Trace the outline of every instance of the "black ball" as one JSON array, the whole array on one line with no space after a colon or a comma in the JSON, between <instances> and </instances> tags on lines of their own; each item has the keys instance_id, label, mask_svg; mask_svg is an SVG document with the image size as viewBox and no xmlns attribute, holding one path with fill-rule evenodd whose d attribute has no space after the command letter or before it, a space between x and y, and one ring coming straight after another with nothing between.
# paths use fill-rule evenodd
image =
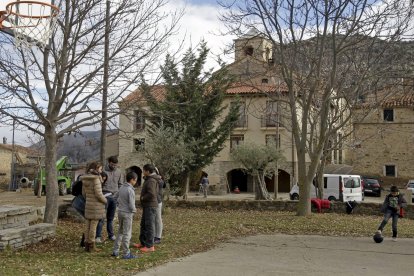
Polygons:
<instances>
[{"instance_id":1,"label":"black ball","mask_svg":"<svg viewBox=\"0 0 414 276\"><path fill-rule=\"evenodd\" d=\"M383 238L381 234L375 234L373 237L374 241L377 243L381 243L383 240Z\"/></svg>"}]
</instances>

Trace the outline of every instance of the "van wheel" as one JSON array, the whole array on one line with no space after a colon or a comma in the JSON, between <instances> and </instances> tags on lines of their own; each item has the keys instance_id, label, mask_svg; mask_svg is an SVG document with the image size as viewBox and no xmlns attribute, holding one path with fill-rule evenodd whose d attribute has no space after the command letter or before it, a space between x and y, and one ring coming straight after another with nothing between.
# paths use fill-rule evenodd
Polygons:
<instances>
[{"instance_id":1,"label":"van wheel","mask_svg":"<svg viewBox=\"0 0 414 276\"><path fill-rule=\"evenodd\" d=\"M292 200L299 200L299 195L295 193L295 195L294 193L291 197Z\"/></svg>"},{"instance_id":2,"label":"van wheel","mask_svg":"<svg viewBox=\"0 0 414 276\"><path fill-rule=\"evenodd\" d=\"M331 196L327 198L329 199L327 200L331 201L335 201L337 199L333 196Z\"/></svg>"}]
</instances>

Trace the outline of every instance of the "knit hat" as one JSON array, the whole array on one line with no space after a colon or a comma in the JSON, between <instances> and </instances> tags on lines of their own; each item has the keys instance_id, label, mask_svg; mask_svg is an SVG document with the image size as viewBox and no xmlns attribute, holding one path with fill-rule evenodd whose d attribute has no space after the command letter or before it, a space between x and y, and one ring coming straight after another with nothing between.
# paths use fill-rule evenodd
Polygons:
<instances>
[{"instance_id":1,"label":"knit hat","mask_svg":"<svg viewBox=\"0 0 414 276\"><path fill-rule=\"evenodd\" d=\"M390 191L393 192L399 192L399 188L398 190L397 186L393 185L392 187L391 185Z\"/></svg>"}]
</instances>

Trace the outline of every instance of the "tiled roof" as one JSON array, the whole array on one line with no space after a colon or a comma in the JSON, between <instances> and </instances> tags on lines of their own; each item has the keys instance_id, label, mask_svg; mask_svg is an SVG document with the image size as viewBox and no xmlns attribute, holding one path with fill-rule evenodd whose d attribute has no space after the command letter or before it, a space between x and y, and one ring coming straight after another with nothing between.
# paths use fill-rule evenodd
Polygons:
<instances>
[{"instance_id":1,"label":"tiled roof","mask_svg":"<svg viewBox=\"0 0 414 276\"><path fill-rule=\"evenodd\" d=\"M276 93L287 92L287 90L286 86L282 85L276 86L278 85L253 85L242 83L235 83L225 92L228 94L261 94Z\"/></svg>"},{"instance_id":2,"label":"tiled roof","mask_svg":"<svg viewBox=\"0 0 414 276\"><path fill-rule=\"evenodd\" d=\"M286 86L282 85L276 86L278 85L256 85L241 83L233 83L229 89L227 89L226 94L232 95L241 94L263 94L276 93L287 92ZM144 102L145 100L141 90L137 89L126 97L124 98L122 102ZM152 91L153 95L157 101L163 101L165 98L165 86L161 85L154 85Z\"/></svg>"},{"instance_id":3,"label":"tiled roof","mask_svg":"<svg viewBox=\"0 0 414 276\"><path fill-rule=\"evenodd\" d=\"M387 99L382 103L382 107L414 107L414 92L409 92L402 94L393 96Z\"/></svg>"},{"instance_id":4,"label":"tiled roof","mask_svg":"<svg viewBox=\"0 0 414 276\"><path fill-rule=\"evenodd\" d=\"M136 102L145 101L145 99L141 90L139 88L124 98L122 102L132 102L130 101ZM151 90L152 94L157 101L161 101L165 99L165 86L161 85L154 85Z\"/></svg>"}]
</instances>

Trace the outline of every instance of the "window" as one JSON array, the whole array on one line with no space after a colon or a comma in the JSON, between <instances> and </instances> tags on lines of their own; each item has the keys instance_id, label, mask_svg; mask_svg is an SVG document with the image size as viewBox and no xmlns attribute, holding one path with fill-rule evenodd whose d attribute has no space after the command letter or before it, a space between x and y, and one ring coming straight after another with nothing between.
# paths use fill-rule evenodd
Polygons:
<instances>
[{"instance_id":1,"label":"window","mask_svg":"<svg viewBox=\"0 0 414 276\"><path fill-rule=\"evenodd\" d=\"M351 178L344 178L344 183L345 181L344 187L347 188L356 188L360 187L360 183L359 179L354 177L349 177Z\"/></svg>"},{"instance_id":2,"label":"window","mask_svg":"<svg viewBox=\"0 0 414 276\"><path fill-rule=\"evenodd\" d=\"M243 143L244 139L244 135L231 135L230 138L230 150L234 149L234 148Z\"/></svg>"},{"instance_id":3,"label":"window","mask_svg":"<svg viewBox=\"0 0 414 276\"><path fill-rule=\"evenodd\" d=\"M395 165L385 165L385 176L397 177L396 176L396 170Z\"/></svg>"},{"instance_id":4,"label":"window","mask_svg":"<svg viewBox=\"0 0 414 276\"><path fill-rule=\"evenodd\" d=\"M278 138L277 135L266 135L265 138L266 145L268 145L270 141L273 141L275 145L277 144L280 149L281 142L280 144L280 133Z\"/></svg>"},{"instance_id":5,"label":"window","mask_svg":"<svg viewBox=\"0 0 414 276\"><path fill-rule=\"evenodd\" d=\"M265 115L262 120L262 127L276 127L278 122L278 113L277 111L278 105L276 101L267 101L266 104L266 108Z\"/></svg>"},{"instance_id":6,"label":"window","mask_svg":"<svg viewBox=\"0 0 414 276\"><path fill-rule=\"evenodd\" d=\"M390 122L394 121L394 110L392 109L384 109L384 121L388 121Z\"/></svg>"},{"instance_id":7,"label":"window","mask_svg":"<svg viewBox=\"0 0 414 276\"><path fill-rule=\"evenodd\" d=\"M145 117L143 112L139 111L135 111L134 114L134 130L137 131L143 131L145 128Z\"/></svg>"},{"instance_id":8,"label":"window","mask_svg":"<svg viewBox=\"0 0 414 276\"><path fill-rule=\"evenodd\" d=\"M136 139L133 139L134 146L134 150L138 152L141 152L145 150L145 138L140 138Z\"/></svg>"},{"instance_id":9,"label":"window","mask_svg":"<svg viewBox=\"0 0 414 276\"><path fill-rule=\"evenodd\" d=\"M263 78L261 81L262 84L268 84L268 79L267 78Z\"/></svg>"},{"instance_id":10,"label":"window","mask_svg":"<svg viewBox=\"0 0 414 276\"><path fill-rule=\"evenodd\" d=\"M248 46L244 48L244 52L246 56L252 56L254 51L254 48L252 46Z\"/></svg>"},{"instance_id":11,"label":"window","mask_svg":"<svg viewBox=\"0 0 414 276\"><path fill-rule=\"evenodd\" d=\"M235 105L239 104L239 116L238 120L235 123L235 127L247 127L247 120L246 107L244 103L238 104L240 103L236 102L232 102L231 105Z\"/></svg>"}]
</instances>

